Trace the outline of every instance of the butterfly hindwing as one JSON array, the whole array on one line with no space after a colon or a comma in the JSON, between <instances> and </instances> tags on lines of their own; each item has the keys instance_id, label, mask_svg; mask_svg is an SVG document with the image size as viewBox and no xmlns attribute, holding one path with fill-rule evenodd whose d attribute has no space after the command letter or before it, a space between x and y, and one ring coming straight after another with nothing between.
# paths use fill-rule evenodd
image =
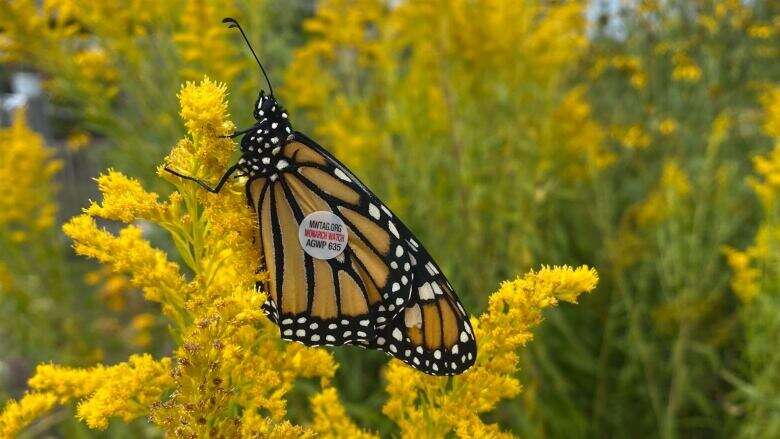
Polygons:
<instances>
[{"instance_id":1,"label":"butterfly hindwing","mask_svg":"<svg viewBox=\"0 0 780 439\"><path fill-rule=\"evenodd\" d=\"M468 314L460 302L447 279L425 249L413 238L409 238L408 244L414 268L415 280L410 302L402 314L396 317L391 323L380 330L375 340L367 347L381 350L415 368L432 375L452 375L460 373L472 366L476 360L476 341Z\"/></svg>"}]
</instances>

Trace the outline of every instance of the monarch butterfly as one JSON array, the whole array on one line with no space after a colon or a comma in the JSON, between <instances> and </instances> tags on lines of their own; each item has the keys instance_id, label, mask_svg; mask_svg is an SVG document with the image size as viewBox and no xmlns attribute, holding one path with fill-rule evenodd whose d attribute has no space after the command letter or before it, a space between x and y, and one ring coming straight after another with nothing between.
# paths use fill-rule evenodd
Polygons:
<instances>
[{"instance_id":1,"label":"monarch butterfly","mask_svg":"<svg viewBox=\"0 0 780 439\"><path fill-rule=\"evenodd\" d=\"M236 132L230 138L241 136L241 159L225 172L215 187L166 167L167 172L191 181L216 194L236 171L247 178L245 188L248 204L256 212L259 226L257 237L271 280L259 286L269 293L262 308L267 317L279 326L281 338L309 345L356 345L385 352L426 373L436 375L460 374L474 364L476 357L476 340L466 311L440 268L403 222L343 164L309 137L293 130L287 112L276 99L266 72L238 22L230 17L222 21L238 29L257 62L269 88L269 95L261 89L253 113L256 123L251 128Z\"/></svg>"}]
</instances>

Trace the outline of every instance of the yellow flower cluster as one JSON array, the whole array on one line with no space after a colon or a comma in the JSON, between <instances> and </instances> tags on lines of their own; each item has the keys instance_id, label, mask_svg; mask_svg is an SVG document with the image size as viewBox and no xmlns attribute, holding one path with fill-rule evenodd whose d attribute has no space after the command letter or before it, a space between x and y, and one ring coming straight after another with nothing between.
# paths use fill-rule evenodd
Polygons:
<instances>
[{"instance_id":1,"label":"yellow flower cluster","mask_svg":"<svg viewBox=\"0 0 780 439\"><path fill-rule=\"evenodd\" d=\"M778 212L780 205L780 86L776 86L766 94L763 100L765 112L764 131L774 140L775 146L768 154L754 157L754 168L757 175L748 181L760 200L764 213L762 222L752 244L744 250L739 250L729 247L723 249L733 273L731 283L732 289L743 302L751 302L764 289L763 284L780 275L776 270L780 248L780 226Z\"/></svg>"},{"instance_id":2,"label":"yellow flower cluster","mask_svg":"<svg viewBox=\"0 0 780 439\"><path fill-rule=\"evenodd\" d=\"M333 388L328 388L311 398L311 403L313 418L311 429L318 437L326 439L346 438L365 439L377 438L377 436L361 430L350 420L339 400L338 392Z\"/></svg>"},{"instance_id":3,"label":"yellow flower cluster","mask_svg":"<svg viewBox=\"0 0 780 439\"><path fill-rule=\"evenodd\" d=\"M12 125L7 128L0 129L0 187L6 188L0 192L0 232L10 240L18 242L28 240L29 234L53 227L56 209L53 198L55 191L52 179L62 165L61 161L54 158L54 152L45 146L43 138L27 126L24 109L15 113Z\"/></svg>"},{"instance_id":4,"label":"yellow flower cluster","mask_svg":"<svg viewBox=\"0 0 780 439\"><path fill-rule=\"evenodd\" d=\"M20 431L54 407L57 403L57 397L51 394L45 393L31 393L26 395L19 401L11 401L7 403L0 415L0 436L4 438L10 438L15 436Z\"/></svg>"},{"instance_id":5,"label":"yellow flower cluster","mask_svg":"<svg viewBox=\"0 0 780 439\"><path fill-rule=\"evenodd\" d=\"M72 219L63 226L63 231L75 242L74 247L77 253L94 258L112 268L115 273L124 273L130 276L132 284L143 291L147 300L164 303L163 310L169 312L182 309L183 300L181 295L185 288L185 282L177 265L169 261L163 251L154 248L143 238L141 228L134 226L127 226L116 236L98 226L94 219L85 214Z\"/></svg>"},{"instance_id":6,"label":"yellow flower cluster","mask_svg":"<svg viewBox=\"0 0 780 439\"><path fill-rule=\"evenodd\" d=\"M691 186L687 173L674 161L669 161L664 164L659 182L642 203L638 205L632 213L635 217L637 224L641 227L648 228L661 222L680 211L683 202L687 200L691 191Z\"/></svg>"},{"instance_id":7,"label":"yellow flower cluster","mask_svg":"<svg viewBox=\"0 0 780 439\"><path fill-rule=\"evenodd\" d=\"M641 59L635 56L624 56L620 55L612 58L611 65L616 69L625 72L629 75L629 82L635 89L640 90L645 88L647 81L647 76L643 68Z\"/></svg>"},{"instance_id":8,"label":"yellow flower cluster","mask_svg":"<svg viewBox=\"0 0 780 439\"><path fill-rule=\"evenodd\" d=\"M572 160L566 170L566 174L573 180L582 177L587 171L590 165L600 169L606 168L614 162L616 158L614 154L603 147L604 129L592 118L592 109L586 98L587 88L581 85L569 91L553 114L556 131L560 136L560 142L563 149L559 154L568 157L581 157L581 160Z\"/></svg>"},{"instance_id":9,"label":"yellow flower cluster","mask_svg":"<svg viewBox=\"0 0 780 439\"><path fill-rule=\"evenodd\" d=\"M677 131L678 125L677 121L674 118L668 117L660 121L658 128L659 132L664 136L668 136L672 134Z\"/></svg>"},{"instance_id":10,"label":"yellow flower cluster","mask_svg":"<svg viewBox=\"0 0 780 439\"><path fill-rule=\"evenodd\" d=\"M611 136L621 143L626 148L633 150L640 150L649 147L652 142L652 140L650 136L639 123L624 127L620 126L612 127Z\"/></svg>"},{"instance_id":11,"label":"yellow flower cluster","mask_svg":"<svg viewBox=\"0 0 780 439\"><path fill-rule=\"evenodd\" d=\"M150 404L160 399L163 393L170 385L171 379L170 374L171 360L167 358L156 361L148 354L131 356L127 362L108 367L100 365L86 369L71 368L53 365L40 365L29 382L30 387L37 392L55 396L60 404L76 399L83 399L78 403L77 416L84 420L91 429L106 429L110 417L118 416L126 422L146 414Z\"/></svg>"},{"instance_id":12,"label":"yellow flower cluster","mask_svg":"<svg viewBox=\"0 0 780 439\"><path fill-rule=\"evenodd\" d=\"M251 61L235 43L235 34L227 30L220 20L226 15L243 17L256 22L264 15L264 1L256 1L244 9L231 0L130 0L119 3L87 0L17 0L0 2L0 26L3 30L3 37L0 41L0 61L21 63L43 73L47 79L44 83L46 90L60 102L66 102L73 115L73 135L67 144L70 149L79 150L89 144L90 137L87 131L101 135L107 141L126 148L138 148L137 126L144 125L152 138L169 138L174 128L171 112L173 103L166 91L167 86L198 78L205 72L224 81L236 81L239 72L255 71L248 66ZM255 23L255 28L265 32L269 27Z\"/></svg>"},{"instance_id":13,"label":"yellow flower cluster","mask_svg":"<svg viewBox=\"0 0 780 439\"><path fill-rule=\"evenodd\" d=\"M674 68L672 74L672 78L677 81L693 83L698 82L702 76L702 72L699 66L688 56L684 53L680 52L673 55L673 60Z\"/></svg>"},{"instance_id":14,"label":"yellow flower cluster","mask_svg":"<svg viewBox=\"0 0 780 439\"><path fill-rule=\"evenodd\" d=\"M99 191L112 200L110 204L103 205L93 202L86 210L87 214L94 217L100 217L129 223L137 219L155 220L161 220L165 214L163 207L158 202L156 194L145 192L139 182L120 173L109 169L107 174L101 175L97 180Z\"/></svg>"},{"instance_id":15,"label":"yellow flower cluster","mask_svg":"<svg viewBox=\"0 0 780 439\"><path fill-rule=\"evenodd\" d=\"M518 365L517 350L533 338L531 328L542 321L542 309L556 305L560 301L575 302L581 293L593 291L598 281L597 273L589 267L572 268L564 267L545 267L537 272L532 272L513 281L504 282L499 290L490 296L487 312L472 321L479 344L479 354L474 367L462 375L449 380L422 375L396 361L391 362L387 372L389 398L382 411L400 426L403 438L433 438L444 437L453 432L459 437L511 437L501 433L496 425L485 424L479 415L493 409L500 400L514 397L520 392L521 384L515 376Z\"/></svg>"},{"instance_id":16,"label":"yellow flower cluster","mask_svg":"<svg viewBox=\"0 0 780 439\"><path fill-rule=\"evenodd\" d=\"M235 16L235 3L231 1L190 0L181 2L181 30L174 34L173 39L177 45L184 63L181 74L183 78L189 80L200 79L204 72L226 81L230 81L243 69L247 68L246 58L236 58L236 45L228 41L230 34L225 31L225 26L221 23L221 19L226 16Z\"/></svg>"},{"instance_id":17,"label":"yellow flower cluster","mask_svg":"<svg viewBox=\"0 0 780 439\"><path fill-rule=\"evenodd\" d=\"M256 275L260 259L253 242L255 220L238 186L230 186L219 196L213 196L180 179L163 174L179 188L164 201L143 189L139 182L112 170L97 179L103 198L63 226L78 253L97 259L117 275L124 275L152 301L160 303L164 314L168 316L177 344L173 359L153 360L149 355L137 356L117 366L80 369L41 365L29 384L39 394L54 395L60 404L80 398L77 414L92 428L105 429L111 416L129 420L145 414L172 437L203 437L213 434L232 437L265 436L292 437L313 432L285 421L286 410L285 397L298 377L319 378L327 391L336 366L328 352L280 342L277 329L259 312L266 295L255 291L255 284L264 274ZM207 79L198 84L188 83L180 92L183 119L190 135L178 143L166 161L182 172L195 173L207 179L219 176L232 152L233 143L217 136L232 131L234 125L226 119L225 87ZM96 217L128 223L142 219L166 229L193 275L191 279L183 277L181 268L146 240L140 227L128 224L115 235L97 226ZM140 343L155 317L147 314L138 315L132 324ZM345 413L334 401L332 391L316 401L327 404L329 414ZM321 431L347 424L334 418L332 428L320 420ZM15 416L11 406L7 416Z\"/></svg>"},{"instance_id":18,"label":"yellow flower cluster","mask_svg":"<svg viewBox=\"0 0 780 439\"><path fill-rule=\"evenodd\" d=\"M364 169L394 161L396 155L383 153L394 137L405 139L406 148L422 142L429 149L431 144L420 139L434 138L451 139L453 144L465 142L457 136L460 131L485 130L476 137L501 136L495 141L506 144L509 150L527 139L545 153L545 158L572 158L571 175L582 175L583 157L604 165L612 160L600 149L602 133L592 118L581 88L567 90L560 86L570 64L586 53L587 41L584 30L583 5L579 2L566 2L560 5L534 1L526 2L519 8L513 0L402 2L390 9L379 0L328 0L318 5L317 14L303 26L311 35L308 42L296 50L285 77L285 89L292 90L287 103L295 110L304 110L313 124L313 134L348 163ZM496 100L497 126L487 124L465 127L464 106L472 105L472 100ZM502 120L503 112L523 114L531 106L535 114ZM569 107L576 107L578 117L569 120L559 117ZM552 119L569 123L564 129L550 129ZM544 98L524 94L526 90L539 88ZM579 146L573 155L559 150L562 144L568 149ZM513 99L493 95L509 94Z\"/></svg>"},{"instance_id":19,"label":"yellow flower cluster","mask_svg":"<svg viewBox=\"0 0 780 439\"><path fill-rule=\"evenodd\" d=\"M100 298L109 310L114 311L120 311L125 308L128 291L132 288L126 275L112 273L109 268L103 267L103 268L89 272L84 277L85 284L96 287L98 287L98 293Z\"/></svg>"}]
</instances>

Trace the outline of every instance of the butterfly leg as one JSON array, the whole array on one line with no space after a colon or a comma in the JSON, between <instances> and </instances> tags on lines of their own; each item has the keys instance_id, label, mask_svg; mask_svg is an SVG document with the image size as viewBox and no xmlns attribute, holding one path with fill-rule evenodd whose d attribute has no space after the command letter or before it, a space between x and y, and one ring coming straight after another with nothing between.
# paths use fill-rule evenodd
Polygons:
<instances>
[{"instance_id":1,"label":"butterfly leg","mask_svg":"<svg viewBox=\"0 0 780 439\"><path fill-rule=\"evenodd\" d=\"M234 138L245 134L251 131L257 127L254 126L247 129L239 131L234 132L234 133L227 135L218 136L218 138Z\"/></svg>"},{"instance_id":2,"label":"butterfly leg","mask_svg":"<svg viewBox=\"0 0 780 439\"><path fill-rule=\"evenodd\" d=\"M233 165L228 169L214 188L212 188L206 183L193 177L182 174L166 166L164 169L168 172L181 178L193 181L208 191L215 194L219 192L226 182L230 176L234 173L238 166L239 165Z\"/></svg>"}]
</instances>

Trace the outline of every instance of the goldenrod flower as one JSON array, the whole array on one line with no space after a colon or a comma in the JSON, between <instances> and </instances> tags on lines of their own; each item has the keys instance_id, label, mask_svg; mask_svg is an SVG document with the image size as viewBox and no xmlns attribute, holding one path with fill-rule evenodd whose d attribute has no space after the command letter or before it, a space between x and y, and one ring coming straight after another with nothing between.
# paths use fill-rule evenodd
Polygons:
<instances>
[{"instance_id":1,"label":"goldenrod flower","mask_svg":"<svg viewBox=\"0 0 780 439\"><path fill-rule=\"evenodd\" d=\"M113 271L130 275L132 284L143 290L145 297L149 300L157 302L165 302L166 305L178 307L182 306L182 293L186 290L184 280L176 264L170 262L162 251L155 249L143 238L141 229L129 225L116 236L98 227L94 220L85 214L72 219L63 226L63 231L76 242L74 246L77 253L94 258L111 267Z\"/></svg>"},{"instance_id":2,"label":"goldenrod flower","mask_svg":"<svg viewBox=\"0 0 780 439\"><path fill-rule=\"evenodd\" d=\"M149 354L130 356L128 362L108 367L100 365L90 369L79 369L50 365L40 365L29 382L30 387L43 394L54 397L60 404L75 399L82 399L78 406L77 415L86 422L90 428L105 429L108 425L108 419L113 416L119 416L126 422L146 414L150 404L160 398L163 391L169 387L171 381L170 372L171 359L164 358L159 361L153 360Z\"/></svg>"},{"instance_id":3,"label":"goldenrod flower","mask_svg":"<svg viewBox=\"0 0 780 439\"><path fill-rule=\"evenodd\" d=\"M780 226L777 222L777 210L780 203L780 87L773 87L763 99L765 113L764 130L775 142L774 148L766 154L754 157L753 163L756 175L747 180L760 200L764 215L762 222L752 244L744 250L739 250L729 247L723 249L732 272L731 288L743 302L750 303L759 295L774 288L771 283L780 273L776 272L778 248L780 248ZM724 114L714 126L711 141L722 141L729 126L729 120Z\"/></svg>"},{"instance_id":4,"label":"goldenrod flower","mask_svg":"<svg viewBox=\"0 0 780 439\"><path fill-rule=\"evenodd\" d=\"M749 302L753 300L759 292L759 287L758 282L761 272L753 266L754 262L752 257L749 251L740 251L730 247L726 247L723 249L732 272L731 281L731 287L735 294L744 302Z\"/></svg>"},{"instance_id":5,"label":"goldenrod flower","mask_svg":"<svg viewBox=\"0 0 780 439\"><path fill-rule=\"evenodd\" d=\"M346 412L339 399L338 394L335 388L328 388L311 398L311 405L313 413L313 422L311 428L319 437L328 439L345 438L368 439L378 437L374 435L364 432L357 427L352 420L347 417Z\"/></svg>"},{"instance_id":6,"label":"goldenrod flower","mask_svg":"<svg viewBox=\"0 0 780 439\"><path fill-rule=\"evenodd\" d=\"M676 119L669 117L663 119L660 123L658 128L660 133L666 136L673 134L677 129L678 125Z\"/></svg>"},{"instance_id":7,"label":"goldenrod flower","mask_svg":"<svg viewBox=\"0 0 780 439\"><path fill-rule=\"evenodd\" d=\"M390 363L387 372L389 398L382 411L400 426L403 437L427 438L442 437L452 432L463 438L477 435L500 436L496 425L486 425L478 415L493 409L500 400L515 397L522 387L515 375L518 365L517 349L533 338L530 328L540 323L542 309L556 305L559 300L574 302L581 293L592 291L599 280L595 270L587 267L564 267L545 267L537 272L532 272L513 281L503 283L498 291L490 296L488 310L477 319L471 320L481 347L475 366L464 374L453 378L451 383L444 379L422 375L396 361Z\"/></svg>"},{"instance_id":8,"label":"goldenrod flower","mask_svg":"<svg viewBox=\"0 0 780 439\"><path fill-rule=\"evenodd\" d=\"M138 181L113 170L109 169L107 174L104 174L97 178L98 187L103 195L103 204L92 203L85 212L90 215L129 223L137 219L154 220L161 220L164 215L164 207L157 202L157 194L146 192Z\"/></svg>"},{"instance_id":9,"label":"goldenrod flower","mask_svg":"<svg viewBox=\"0 0 780 439\"><path fill-rule=\"evenodd\" d=\"M632 212L639 226L647 228L657 224L673 216L674 212L679 212L683 202L687 200L691 192L691 184L687 174L675 161L670 161L664 164L660 179L656 186L647 196L644 201L637 205Z\"/></svg>"},{"instance_id":10,"label":"goldenrod flower","mask_svg":"<svg viewBox=\"0 0 780 439\"><path fill-rule=\"evenodd\" d=\"M52 409L57 404L57 397L51 394L45 393L28 393L19 401L12 401L8 402L0 415L0 436L7 438L14 437L21 430L30 424L45 413Z\"/></svg>"},{"instance_id":11,"label":"goldenrod flower","mask_svg":"<svg viewBox=\"0 0 780 439\"><path fill-rule=\"evenodd\" d=\"M672 79L679 81L693 83L698 82L702 75L702 72L699 66L688 56L680 51L673 58L674 68L672 74Z\"/></svg>"},{"instance_id":12,"label":"goldenrod flower","mask_svg":"<svg viewBox=\"0 0 780 439\"><path fill-rule=\"evenodd\" d=\"M52 180L62 165L61 161L53 158L54 152L45 146L43 138L27 126L24 109L16 111L11 127L0 129L0 187L6 189L0 191L0 233L8 233L12 240L18 242L26 240L29 234L49 228L54 224L56 209L53 199L56 188Z\"/></svg>"},{"instance_id":13,"label":"goldenrod flower","mask_svg":"<svg viewBox=\"0 0 780 439\"><path fill-rule=\"evenodd\" d=\"M173 39L177 46L184 62L184 66L181 73L184 79L189 80L199 79L205 72L223 81L229 81L241 71L247 68L246 58L236 56L236 45L228 40L230 34L225 31L225 26L221 23L221 19L226 16L235 16L231 2L217 1L191 0L185 2L183 7L179 12L181 16L181 29L173 35ZM258 4L251 7L263 7Z\"/></svg>"},{"instance_id":14,"label":"goldenrod flower","mask_svg":"<svg viewBox=\"0 0 780 439\"><path fill-rule=\"evenodd\" d=\"M92 142L92 138L90 134L84 131L75 131L69 134L66 142L66 146L68 150L76 152L81 150L87 146Z\"/></svg>"},{"instance_id":15,"label":"goldenrod flower","mask_svg":"<svg viewBox=\"0 0 780 439\"><path fill-rule=\"evenodd\" d=\"M775 30L771 25L763 24L757 24L749 27L748 30L748 34L751 38L760 39L767 39L771 38L774 34Z\"/></svg>"},{"instance_id":16,"label":"goldenrod flower","mask_svg":"<svg viewBox=\"0 0 780 439\"><path fill-rule=\"evenodd\" d=\"M84 277L84 281L87 285L94 286L99 286L98 292L101 299L106 305L109 310L116 311L121 311L125 306L127 299L127 295L132 288L126 275L112 273L110 269L105 267L88 273Z\"/></svg>"},{"instance_id":17,"label":"goldenrod flower","mask_svg":"<svg viewBox=\"0 0 780 439\"><path fill-rule=\"evenodd\" d=\"M629 149L646 149L651 143L651 139L640 124L634 124L627 127L617 127L613 128L613 136L622 143L623 146Z\"/></svg>"}]
</instances>

